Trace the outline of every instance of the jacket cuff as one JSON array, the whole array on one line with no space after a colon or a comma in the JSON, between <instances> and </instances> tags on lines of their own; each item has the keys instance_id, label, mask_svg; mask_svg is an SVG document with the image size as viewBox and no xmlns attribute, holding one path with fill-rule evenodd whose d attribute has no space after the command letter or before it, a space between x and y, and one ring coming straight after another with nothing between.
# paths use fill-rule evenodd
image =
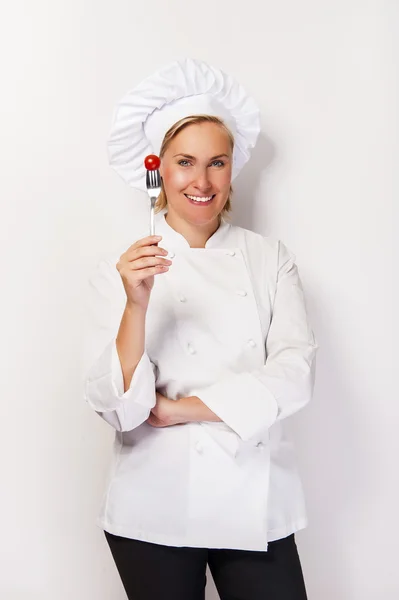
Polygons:
<instances>
[{"instance_id":1,"label":"jacket cuff","mask_svg":"<svg viewBox=\"0 0 399 600\"><path fill-rule=\"evenodd\" d=\"M102 413L117 410L128 403L133 402L149 410L154 407L156 402L155 377L151 362L146 352L144 352L135 370L128 390L124 391L123 374L116 348L116 342L114 338L107 346L89 373L85 387L85 399L94 410Z\"/></svg>"},{"instance_id":2,"label":"jacket cuff","mask_svg":"<svg viewBox=\"0 0 399 600\"><path fill-rule=\"evenodd\" d=\"M272 393L254 376L249 373L232 374L228 379L205 388L192 390L189 394L196 396L237 434L244 441L258 441L264 438L265 433L276 420L278 413L278 405Z\"/></svg>"}]
</instances>

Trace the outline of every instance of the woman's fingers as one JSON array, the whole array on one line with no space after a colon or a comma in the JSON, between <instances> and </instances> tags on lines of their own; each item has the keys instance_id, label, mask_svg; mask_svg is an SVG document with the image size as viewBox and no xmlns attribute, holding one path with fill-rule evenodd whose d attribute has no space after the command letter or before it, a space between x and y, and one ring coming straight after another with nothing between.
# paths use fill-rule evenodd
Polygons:
<instances>
[{"instance_id":1,"label":"woman's fingers","mask_svg":"<svg viewBox=\"0 0 399 600\"><path fill-rule=\"evenodd\" d=\"M129 262L129 266L131 270L140 270L148 268L148 267L165 266L169 267L172 263L171 260L158 257L146 257L138 259Z\"/></svg>"},{"instance_id":2,"label":"woman's fingers","mask_svg":"<svg viewBox=\"0 0 399 600\"><path fill-rule=\"evenodd\" d=\"M168 255L168 251L155 245L142 245L147 243L154 239L150 236L133 244L124 254L122 254L117 265L117 269L122 276L128 276L129 272L133 272L140 271L140 281L142 278L142 270L160 266L164 267L168 267L172 264L171 260L164 257Z\"/></svg>"},{"instance_id":3,"label":"woman's fingers","mask_svg":"<svg viewBox=\"0 0 399 600\"><path fill-rule=\"evenodd\" d=\"M153 266L134 270L135 269L121 270L120 273L121 277L128 283L134 285L140 284L144 280L160 273L165 272L169 270L169 266L165 265L158 265Z\"/></svg>"},{"instance_id":4,"label":"woman's fingers","mask_svg":"<svg viewBox=\"0 0 399 600\"><path fill-rule=\"evenodd\" d=\"M156 247L160 240L162 239L161 236L148 236L138 240L127 249L127 252L138 249L144 247Z\"/></svg>"},{"instance_id":5,"label":"woman's fingers","mask_svg":"<svg viewBox=\"0 0 399 600\"><path fill-rule=\"evenodd\" d=\"M133 248L129 249L123 256L124 260L131 261L147 256L167 256L168 252L164 249L157 246L143 246L145 247Z\"/></svg>"}]
</instances>

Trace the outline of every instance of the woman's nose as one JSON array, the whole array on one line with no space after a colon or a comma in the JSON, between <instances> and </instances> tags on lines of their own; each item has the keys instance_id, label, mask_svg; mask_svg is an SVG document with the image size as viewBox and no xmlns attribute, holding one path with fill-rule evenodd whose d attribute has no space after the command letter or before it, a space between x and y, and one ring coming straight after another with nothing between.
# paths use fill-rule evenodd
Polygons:
<instances>
[{"instance_id":1,"label":"woman's nose","mask_svg":"<svg viewBox=\"0 0 399 600\"><path fill-rule=\"evenodd\" d=\"M205 192L209 190L212 186L207 169L202 169L196 173L195 181L192 183L194 183L194 187L201 191Z\"/></svg>"}]
</instances>

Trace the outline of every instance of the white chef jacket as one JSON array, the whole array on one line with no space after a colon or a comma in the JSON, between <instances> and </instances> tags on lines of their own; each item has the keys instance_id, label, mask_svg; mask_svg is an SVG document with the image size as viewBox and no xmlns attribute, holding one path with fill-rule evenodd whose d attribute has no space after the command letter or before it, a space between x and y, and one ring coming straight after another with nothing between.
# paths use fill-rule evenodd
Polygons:
<instances>
[{"instance_id":1,"label":"white chef jacket","mask_svg":"<svg viewBox=\"0 0 399 600\"><path fill-rule=\"evenodd\" d=\"M317 344L308 320L302 287L293 255L282 242L233 225L224 220L203 248L191 248L185 238L166 223L163 212L156 215L156 233L163 236L159 246L166 248L173 263L168 272L156 276L147 312L145 351L134 373L129 389L124 393L123 377L115 341L126 299L124 288L116 266L119 256L100 262L90 281L95 296L91 312L93 330L89 338L93 360L85 385L85 398L89 405L116 430L113 463L98 522L103 529L116 535L165 545L267 551L269 541L282 538L307 526L307 517L302 486L295 462L294 449L284 430L284 420L307 404L312 396ZM160 428L145 423L156 402L156 389L171 399L197 395L223 422L197 422Z\"/></svg>"}]
</instances>

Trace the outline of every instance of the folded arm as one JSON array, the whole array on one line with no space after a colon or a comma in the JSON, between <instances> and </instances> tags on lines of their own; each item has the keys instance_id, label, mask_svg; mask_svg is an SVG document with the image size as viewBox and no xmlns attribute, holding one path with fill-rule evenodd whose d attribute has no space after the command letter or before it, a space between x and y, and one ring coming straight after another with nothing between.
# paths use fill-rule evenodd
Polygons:
<instances>
[{"instance_id":1,"label":"folded arm","mask_svg":"<svg viewBox=\"0 0 399 600\"><path fill-rule=\"evenodd\" d=\"M192 398L183 399L188 412L194 413L193 406L197 405L197 414L215 421L214 415L227 424L244 441L260 441L272 424L278 420L286 418L303 408L310 400L313 392L315 369L315 356L318 347L308 319L303 291L294 257L280 241L279 247L276 292L273 305L271 322L266 341L266 361L264 366L252 371L233 374L218 382L205 388L192 390ZM198 398L206 407L198 406Z\"/></svg>"}]
</instances>

